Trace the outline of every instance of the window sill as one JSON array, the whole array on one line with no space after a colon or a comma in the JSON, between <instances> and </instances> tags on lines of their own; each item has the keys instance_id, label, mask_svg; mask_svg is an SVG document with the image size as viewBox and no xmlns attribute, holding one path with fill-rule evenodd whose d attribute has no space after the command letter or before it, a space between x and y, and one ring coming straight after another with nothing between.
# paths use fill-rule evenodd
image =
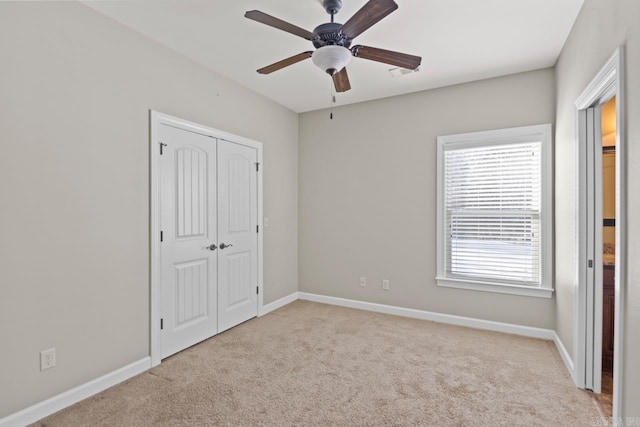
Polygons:
<instances>
[{"instance_id":1,"label":"window sill","mask_svg":"<svg viewBox=\"0 0 640 427\"><path fill-rule=\"evenodd\" d=\"M465 289L470 290L518 295L542 298L551 298L553 294L554 290L550 288L544 288L523 286L517 285L501 284L448 278L436 277L437 286L441 287Z\"/></svg>"}]
</instances>

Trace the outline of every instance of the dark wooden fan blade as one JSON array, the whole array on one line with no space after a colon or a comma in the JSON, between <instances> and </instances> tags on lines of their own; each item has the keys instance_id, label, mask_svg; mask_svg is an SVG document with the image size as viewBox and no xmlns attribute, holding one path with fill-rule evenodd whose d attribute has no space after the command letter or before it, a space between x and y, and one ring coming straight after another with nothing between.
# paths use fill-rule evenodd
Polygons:
<instances>
[{"instance_id":1,"label":"dark wooden fan blade","mask_svg":"<svg viewBox=\"0 0 640 427\"><path fill-rule=\"evenodd\" d=\"M263 74L269 74L273 72L294 64L301 61L311 57L313 52L312 51L308 51L293 56L257 70L258 73Z\"/></svg>"},{"instance_id":2,"label":"dark wooden fan blade","mask_svg":"<svg viewBox=\"0 0 640 427\"><path fill-rule=\"evenodd\" d=\"M298 36L310 40L316 39L316 35L313 33L289 23L269 15L257 10L253 10L245 13L245 17L264 24Z\"/></svg>"},{"instance_id":3,"label":"dark wooden fan blade","mask_svg":"<svg viewBox=\"0 0 640 427\"><path fill-rule=\"evenodd\" d=\"M414 70L420 66L422 57L387 50L364 46L360 45L356 45L351 49L354 56L357 57L384 63L393 65L407 69Z\"/></svg>"},{"instance_id":4,"label":"dark wooden fan blade","mask_svg":"<svg viewBox=\"0 0 640 427\"><path fill-rule=\"evenodd\" d=\"M352 39L362 33L398 8L398 6L394 0L370 0L344 24L341 30L342 34L346 37Z\"/></svg>"},{"instance_id":5,"label":"dark wooden fan blade","mask_svg":"<svg viewBox=\"0 0 640 427\"><path fill-rule=\"evenodd\" d=\"M337 92L345 92L351 89L351 87L346 67L344 67L341 71L333 75L332 77L336 91Z\"/></svg>"}]
</instances>

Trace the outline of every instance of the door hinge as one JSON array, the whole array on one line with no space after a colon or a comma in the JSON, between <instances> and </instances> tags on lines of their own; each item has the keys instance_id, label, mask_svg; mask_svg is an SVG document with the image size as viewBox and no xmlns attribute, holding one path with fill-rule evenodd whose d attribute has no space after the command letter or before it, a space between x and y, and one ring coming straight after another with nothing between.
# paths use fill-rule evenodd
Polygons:
<instances>
[{"instance_id":1,"label":"door hinge","mask_svg":"<svg viewBox=\"0 0 640 427\"><path fill-rule=\"evenodd\" d=\"M259 171L259 167L260 163L256 163L256 171Z\"/></svg>"},{"instance_id":2,"label":"door hinge","mask_svg":"<svg viewBox=\"0 0 640 427\"><path fill-rule=\"evenodd\" d=\"M161 231L160 234L160 241L163 242L163 231Z\"/></svg>"},{"instance_id":3,"label":"door hinge","mask_svg":"<svg viewBox=\"0 0 640 427\"><path fill-rule=\"evenodd\" d=\"M588 260L588 268L593 268L593 260Z\"/></svg>"},{"instance_id":4,"label":"door hinge","mask_svg":"<svg viewBox=\"0 0 640 427\"><path fill-rule=\"evenodd\" d=\"M257 233L259 233L259 225L257 225L256 228Z\"/></svg>"},{"instance_id":5,"label":"door hinge","mask_svg":"<svg viewBox=\"0 0 640 427\"><path fill-rule=\"evenodd\" d=\"M163 155L163 147L167 146L168 145L161 142L160 143L160 155Z\"/></svg>"},{"instance_id":6,"label":"door hinge","mask_svg":"<svg viewBox=\"0 0 640 427\"><path fill-rule=\"evenodd\" d=\"M160 322L160 329L163 330L163 320L161 317Z\"/></svg>"},{"instance_id":7,"label":"door hinge","mask_svg":"<svg viewBox=\"0 0 640 427\"><path fill-rule=\"evenodd\" d=\"M257 286L256 289L256 293L259 294L259 286Z\"/></svg>"}]
</instances>

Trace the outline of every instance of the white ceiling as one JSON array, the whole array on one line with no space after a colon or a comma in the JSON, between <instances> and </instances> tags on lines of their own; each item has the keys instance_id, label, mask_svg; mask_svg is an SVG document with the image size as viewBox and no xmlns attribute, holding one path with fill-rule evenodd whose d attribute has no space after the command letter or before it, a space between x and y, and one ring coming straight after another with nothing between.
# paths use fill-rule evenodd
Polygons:
<instances>
[{"instance_id":1,"label":"white ceiling","mask_svg":"<svg viewBox=\"0 0 640 427\"><path fill-rule=\"evenodd\" d=\"M392 66L357 58L347 66L353 90L337 95L337 105L343 105L503 75L548 67L554 65L584 0L396 0L399 6L396 11L356 38L354 43L423 56L420 72L394 78L388 71ZM321 0L174 0L112 1L84 1L88 6L205 66L297 112L302 112L330 107L331 78L307 60L268 75L260 75L254 70L304 51L313 50L312 42L242 17L246 11L257 9L311 31L319 24L330 21L321 4ZM365 4L367 0L343 0L343 7L335 21L343 23Z\"/></svg>"}]
</instances>

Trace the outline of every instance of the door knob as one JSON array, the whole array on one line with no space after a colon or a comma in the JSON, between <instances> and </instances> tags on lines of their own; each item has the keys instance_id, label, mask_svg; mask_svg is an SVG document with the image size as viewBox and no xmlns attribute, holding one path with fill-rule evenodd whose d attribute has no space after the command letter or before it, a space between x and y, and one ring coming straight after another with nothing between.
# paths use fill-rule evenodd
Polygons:
<instances>
[{"instance_id":1,"label":"door knob","mask_svg":"<svg viewBox=\"0 0 640 427\"><path fill-rule=\"evenodd\" d=\"M211 251L215 251L217 248L218 247L214 244L212 244L209 246L205 248Z\"/></svg>"},{"instance_id":2,"label":"door knob","mask_svg":"<svg viewBox=\"0 0 640 427\"><path fill-rule=\"evenodd\" d=\"M225 243L221 243L220 245L220 249L222 250L228 247L234 246L232 244L226 245Z\"/></svg>"}]
</instances>

